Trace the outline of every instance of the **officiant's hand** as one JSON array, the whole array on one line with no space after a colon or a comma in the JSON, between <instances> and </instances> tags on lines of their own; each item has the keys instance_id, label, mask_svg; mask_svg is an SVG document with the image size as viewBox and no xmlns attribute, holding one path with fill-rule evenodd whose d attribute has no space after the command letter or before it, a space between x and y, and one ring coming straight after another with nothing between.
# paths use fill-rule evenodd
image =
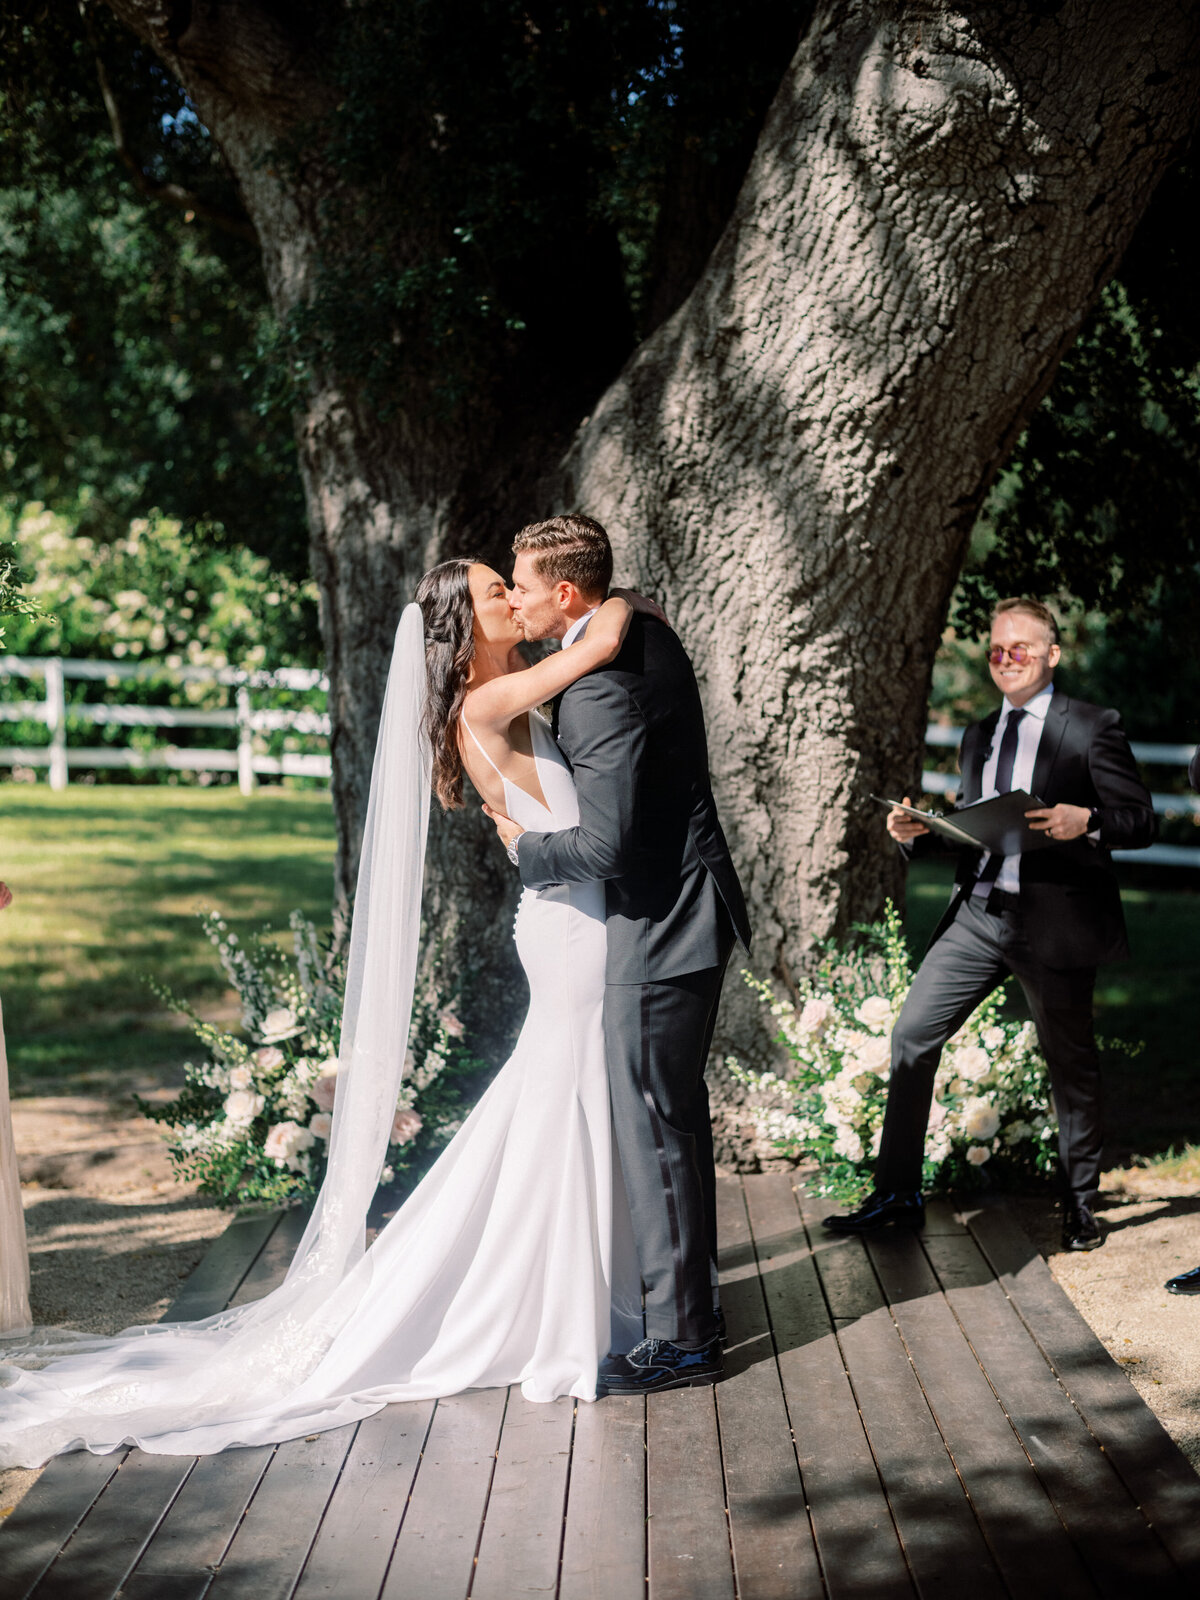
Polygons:
<instances>
[{"instance_id":1,"label":"officiant's hand","mask_svg":"<svg viewBox=\"0 0 1200 1600\"><path fill-rule=\"evenodd\" d=\"M889 834L897 843L906 844L930 831L927 826L917 820L907 812L895 807L887 815L886 824ZM912 804L906 795L903 799L903 805Z\"/></svg>"},{"instance_id":2,"label":"officiant's hand","mask_svg":"<svg viewBox=\"0 0 1200 1600\"><path fill-rule=\"evenodd\" d=\"M1026 811L1024 815L1033 830L1047 832L1051 838L1059 842L1072 841L1087 833L1091 813L1089 808L1063 803L1054 806Z\"/></svg>"},{"instance_id":3,"label":"officiant's hand","mask_svg":"<svg viewBox=\"0 0 1200 1600\"><path fill-rule=\"evenodd\" d=\"M483 811L494 824L506 851L525 830L518 824L502 813L495 810L485 802L482 807Z\"/></svg>"}]
</instances>

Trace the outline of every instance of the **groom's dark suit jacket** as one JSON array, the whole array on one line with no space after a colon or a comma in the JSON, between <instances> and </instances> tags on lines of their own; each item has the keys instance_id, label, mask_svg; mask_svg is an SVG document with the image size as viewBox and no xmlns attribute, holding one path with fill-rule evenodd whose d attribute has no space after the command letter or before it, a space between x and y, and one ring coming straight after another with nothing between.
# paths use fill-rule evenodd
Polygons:
<instances>
[{"instance_id":1,"label":"groom's dark suit jacket","mask_svg":"<svg viewBox=\"0 0 1200 1600\"><path fill-rule=\"evenodd\" d=\"M1100 810L1099 843L1084 838L1023 853L1020 868L1020 901L1027 938L1038 960L1052 968L1091 967L1128 956L1124 920L1110 850L1144 847L1153 841L1157 825L1150 794L1140 778L1117 712L1054 692L1035 759L1031 790L1049 807L1063 802ZM969 804L981 798L983 770L999 719L999 710L965 730L960 757L962 784L959 805ZM978 851L961 851L957 871L958 890L932 937L935 941L950 924L980 869ZM915 841L923 855L935 836L929 834Z\"/></svg>"},{"instance_id":2,"label":"groom's dark suit jacket","mask_svg":"<svg viewBox=\"0 0 1200 1600\"><path fill-rule=\"evenodd\" d=\"M573 771L580 811L579 826L549 834L523 834L518 849L522 883L534 889L567 882L604 880L607 900L607 982L617 984L656 982L722 964L728 945L722 907L742 945L749 945L750 931L743 894L717 814L710 783L702 706L692 666L676 634L657 619L635 612L617 659L568 687L555 706L554 733Z\"/></svg>"}]
</instances>

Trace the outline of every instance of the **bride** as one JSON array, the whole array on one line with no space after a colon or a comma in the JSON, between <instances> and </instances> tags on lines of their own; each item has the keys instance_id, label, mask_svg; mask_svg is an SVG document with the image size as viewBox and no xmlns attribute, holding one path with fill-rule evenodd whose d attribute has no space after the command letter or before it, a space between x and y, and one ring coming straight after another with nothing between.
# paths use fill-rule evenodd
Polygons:
<instances>
[{"instance_id":1,"label":"bride","mask_svg":"<svg viewBox=\"0 0 1200 1600\"><path fill-rule=\"evenodd\" d=\"M275 1442L357 1421L393 1401L434 1398L472 1387L518 1384L530 1400L595 1399L597 1367L609 1348L625 1349L640 1337L640 1278L611 1133L602 1028L606 936L602 885L576 884L523 893L515 922L515 942L530 988L530 1006L514 1052L416 1191L366 1251L365 1219L382 1163L402 1072L418 953L421 883L431 784L443 808L461 806L464 769L486 802L531 830L558 830L579 822L573 780L537 707L618 652L632 609L622 597L605 602L578 643L529 668L516 650L523 636L499 575L480 562L454 559L427 572L398 626L377 747L350 942L338 1085L326 1180L284 1284L261 1300L195 1323L140 1326L105 1340L51 1330L48 1337L6 1352L0 1371L0 1466L38 1466L58 1452L83 1448L102 1454L129 1443L160 1454L207 1454L232 1446Z\"/></svg>"}]
</instances>

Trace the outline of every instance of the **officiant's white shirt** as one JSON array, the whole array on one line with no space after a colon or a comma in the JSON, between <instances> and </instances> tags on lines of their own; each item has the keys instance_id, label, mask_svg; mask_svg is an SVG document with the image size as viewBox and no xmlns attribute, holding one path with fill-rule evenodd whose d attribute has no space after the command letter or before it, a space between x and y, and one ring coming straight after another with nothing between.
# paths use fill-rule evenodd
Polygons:
<instances>
[{"instance_id":1,"label":"officiant's white shirt","mask_svg":"<svg viewBox=\"0 0 1200 1600\"><path fill-rule=\"evenodd\" d=\"M1017 730L1018 740L1010 788L1027 790L1031 794L1034 765L1054 691L1052 682L1026 703L1022 709L1026 713ZM981 777L981 799L992 799L997 793L995 782L1000 750L1009 715L1015 709L1006 696L1003 700L1000 714ZM973 892L988 895L993 887L1003 892L1018 894L1020 885L1020 853L1005 856L994 883L977 884ZM990 853L985 853L980 862L980 873L984 869Z\"/></svg>"}]
</instances>

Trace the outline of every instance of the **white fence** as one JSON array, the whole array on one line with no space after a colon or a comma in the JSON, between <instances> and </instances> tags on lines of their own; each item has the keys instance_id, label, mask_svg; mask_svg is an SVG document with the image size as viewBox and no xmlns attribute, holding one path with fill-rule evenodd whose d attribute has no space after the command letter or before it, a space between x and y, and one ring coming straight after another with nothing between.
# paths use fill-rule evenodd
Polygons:
<instances>
[{"instance_id":1,"label":"white fence","mask_svg":"<svg viewBox=\"0 0 1200 1600\"><path fill-rule=\"evenodd\" d=\"M326 712L255 707L254 696L278 689L297 691L328 690L327 678L317 670L293 668L248 672L235 669L191 666L169 667L157 662L138 664L56 658L0 657L0 675L45 681L43 699L0 702L0 721L38 721L50 730L47 746L0 748L0 766L47 767L51 789L64 789L69 782L71 768L162 769L236 773L242 794L251 794L260 775L330 778L330 754L287 752L275 757L254 752L254 735L280 730L329 739L330 723ZM227 688L229 705L210 709L113 703L67 703L66 679L101 681L167 681L214 684ZM84 747L67 745L67 720L95 725L152 728L236 728L237 750L165 746L145 750L115 745Z\"/></svg>"}]
</instances>

